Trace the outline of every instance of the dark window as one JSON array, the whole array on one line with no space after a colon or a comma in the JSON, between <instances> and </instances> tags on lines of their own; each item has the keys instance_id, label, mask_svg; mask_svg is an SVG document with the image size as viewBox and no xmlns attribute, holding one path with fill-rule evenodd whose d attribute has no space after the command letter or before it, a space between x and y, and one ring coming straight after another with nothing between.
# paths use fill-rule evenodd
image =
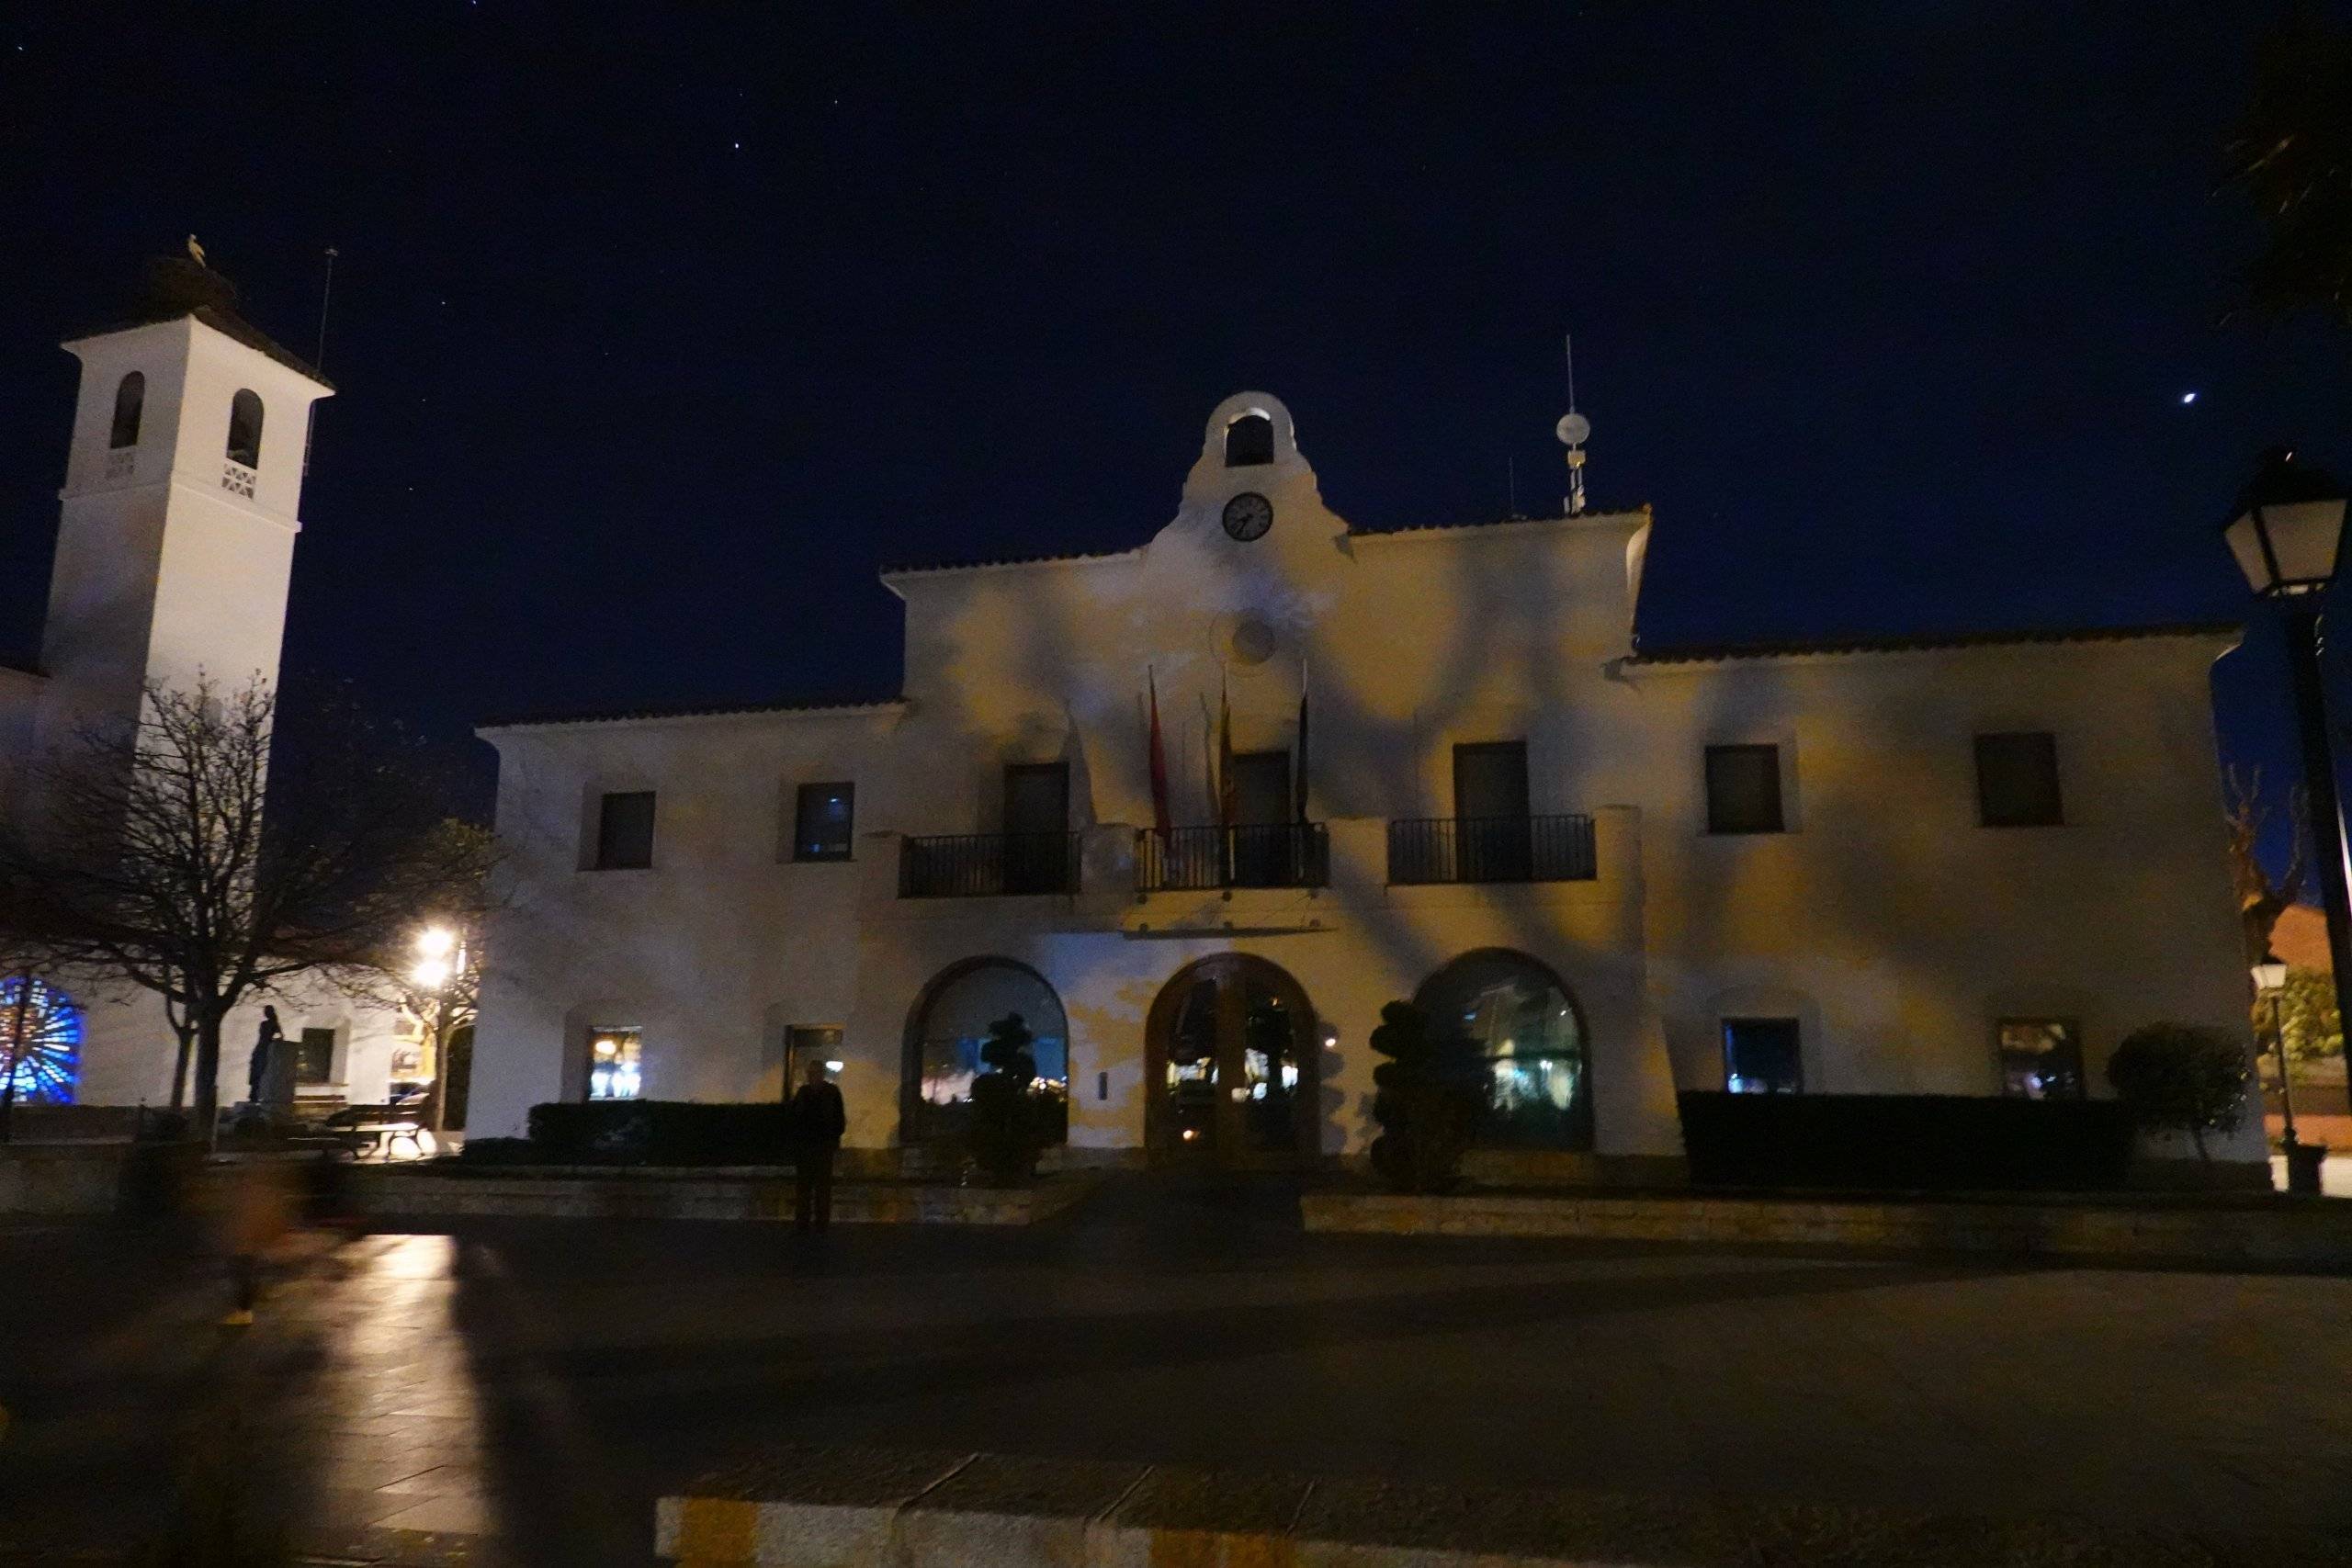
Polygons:
<instances>
[{"instance_id":1,"label":"dark window","mask_svg":"<svg viewBox=\"0 0 2352 1568\"><path fill-rule=\"evenodd\" d=\"M1518 740L1456 745L1453 757L1459 880L1476 882L1526 880L1531 874L1532 847L1525 742Z\"/></svg>"},{"instance_id":2,"label":"dark window","mask_svg":"<svg viewBox=\"0 0 2352 1568\"><path fill-rule=\"evenodd\" d=\"M601 797L595 869L639 869L651 867L656 795L652 791L605 794Z\"/></svg>"},{"instance_id":3,"label":"dark window","mask_svg":"<svg viewBox=\"0 0 2352 1568\"><path fill-rule=\"evenodd\" d=\"M1725 1019L1723 1025L1727 1089L1735 1093L1797 1093L1803 1089L1799 1021L1793 1019Z\"/></svg>"},{"instance_id":4,"label":"dark window","mask_svg":"<svg viewBox=\"0 0 2352 1568\"><path fill-rule=\"evenodd\" d=\"M1274 459L1272 423L1267 415L1250 412L1228 423L1226 434L1226 467L1232 468L1271 464Z\"/></svg>"},{"instance_id":5,"label":"dark window","mask_svg":"<svg viewBox=\"0 0 2352 1568\"><path fill-rule=\"evenodd\" d=\"M1003 890L1007 893L1057 892L1069 886L1069 777L1066 762L1008 765L1005 772L1004 801Z\"/></svg>"},{"instance_id":6,"label":"dark window","mask_svg":"<svg viewBox=\"0 0 2352 1568\"><path fill-rule=\"evenodd\" d=\"M799 861L844 861L852 858L854 811L854 784L844 782L804 784L797 788L793 859Z\"/></svg>"},{"instance_id":7,"label":"dark window","mask_svg":"<svg viewBox=\"0 0 2352 1568\"><path fill-rule=\"evenodd\" d=\"M786 1032L786 1052L784 1094L787 1100L802 1082L808 1064L812 1060L830 1064L840 1059L844 1030L838 1026L789 1026Z\"/></svg>"},{"instance_id":8,"label":"dark window","mask_svg":"<svg viewBox=\"0 0 2352 1568\"><path fill-rule=\"evenodd\" d=\"M2050 1019L2005 1019L1996 1023L1997 1049L2005 1095L2031 1099L2081 1099L2084 1094L2082 1056L2078 1027L2073 1021Z\"/></svg>"},{"instance_id":9,"label":"dark window","mask_svg":"<svg viewBox=\"0 0 2352 1568\"><path fill-rule=\"evenodd\" d=\"M2064 822L2053 735L2047 732L2012 732L1979 735L1974 739L1982 824L1987 827L2057 826Z\"/></svg>"},{"instance_id":10,"label":"dark window","mask_svg":"<svg viewBox=\"0 0 2352 1568\"><path fill-rule=\"evenodd\" d=\"M240 389L232 400L226 452L227 459L248 468L258 468L264 423L264 409L260 398L250 389Z\"/></svg>"},{"instance_id":11,"label":"dark window","mask_svg":"<svg viewBox=\"0 0 2352 1568\"><path fill-rule=\"evenodd\" d=\"M1708 831L1716 834L1778 832L1784 830L1779 751L1776 745L1727 745L1707 747L1705 756Z\"/></svg>"},{"instance_id":12,"label":"dark window","mask_svg":"<svg viewBox=\"0 0 2352 1568\"><path fill-rule=\"evenodd\" d=\"M300 1031L295 1059L295 1081L301 1085L322 1085L332 1080L335 1039L335 1031L331 1028L306 1027Z\"/></svg>"},{"instance_id":13,"label":"dark window","mask_svg":"<svg viewBox=\"0 0 2352 1568\"><path fill-rule=\"evenodd\" d=\"M133 371L125 375L119 383L114 404L109 445L110 450L136 446L141 425L145 380L142 372Z\"/></svg>"}]
</instances>

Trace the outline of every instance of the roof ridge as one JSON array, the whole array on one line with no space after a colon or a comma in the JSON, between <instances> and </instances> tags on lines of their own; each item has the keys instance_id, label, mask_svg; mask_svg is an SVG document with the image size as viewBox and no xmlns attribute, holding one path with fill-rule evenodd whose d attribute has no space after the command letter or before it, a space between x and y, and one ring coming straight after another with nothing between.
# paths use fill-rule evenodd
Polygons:
<instances>
[{"instance_id":1,"label":"roof ridge","mask_svg":"<svg viewBox=\"0 0 2352 1568\"><path fill-rule=\"evenodd\" d=\"M2132 640L2172 637L2220 636L2242 632L2242 621L2180 622L1915 634L1871 634L1779 639L1764 638L1736 642L1669 644L1645 649L1638 639L1629 662L1638 665L1707 662L1752 658L1786 657L1822 653L1912 651L1988 646Z\"/></svg>"}]
</instances>

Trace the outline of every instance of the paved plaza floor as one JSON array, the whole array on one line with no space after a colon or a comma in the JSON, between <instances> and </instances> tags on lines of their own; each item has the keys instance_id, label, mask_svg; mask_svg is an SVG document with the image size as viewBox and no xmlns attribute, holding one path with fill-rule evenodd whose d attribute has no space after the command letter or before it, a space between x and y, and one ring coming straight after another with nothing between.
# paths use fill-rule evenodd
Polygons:
<instances>
[{"instance_id":1,"label":"paved plaza floor","mask_svg":"<svg viewBox=\"0 0 2352 1568\"><path fill-rule=\"evenodd\" d=\"M176 1233L19 1222L0 1234L0 1549L128 1541L208 1497L291 1520L316 1551L363 1561L392 1550L568 1564L648 1562L653 1497L703 1471L777 1440L855 1442L1441 1481L1752 1496L2352 1539L2352 1279L1847 1259L1584 1244L1304 1235L1283 1188L1121 1180L1072 1218L1031 1231L847 1228L813 1244L773 1225L564 1221L460 1223L361 1235L274 1290L253 1330L220 1330L218 1267Z\"/></svg>"}]
</instances>

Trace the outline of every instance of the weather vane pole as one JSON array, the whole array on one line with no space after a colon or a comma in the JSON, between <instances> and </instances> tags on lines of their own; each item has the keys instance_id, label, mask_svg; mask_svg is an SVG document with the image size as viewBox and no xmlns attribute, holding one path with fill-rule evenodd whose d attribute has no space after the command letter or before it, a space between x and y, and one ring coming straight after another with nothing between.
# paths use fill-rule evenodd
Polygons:
<instances>
[{"instance_id":1,"label":"weather vane pole","mask_svg":"<svg viewBox=\"0 0 2352 1568\"><path fill-rule=\"evenodd\" d=\"M1590 434L1590 423L1576 410L1573 365L1573 334L1564 338L1566 359L1569 410L1555 425L1555 435L1566 448L1566 460L1567 466L1569 491L1565 501L1566 513L1571 516L1581 514L1586 505L1584 469L1587 456L1581 447Z\"/></svg>"}]
</instances>

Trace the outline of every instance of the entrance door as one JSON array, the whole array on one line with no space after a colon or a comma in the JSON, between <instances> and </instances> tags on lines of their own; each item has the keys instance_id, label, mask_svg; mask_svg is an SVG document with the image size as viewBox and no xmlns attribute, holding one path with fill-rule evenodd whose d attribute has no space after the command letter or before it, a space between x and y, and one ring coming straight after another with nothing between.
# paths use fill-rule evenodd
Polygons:
<instances>
[{"instance_id":1,"label":"entrance door","mask_svg":"<svg viewBox=\"0 0 2352 1568\"><path fill-rule=\"evenodd\" d=\"M1009 893L1056 892L1067 889L1069 854L1068 765L1064 762L1017 764L1006 767L1004 793L1004 890Z\"/></svg>"},{"instance_id":2,"label":"entrance door","mask_svg":"<svg viewBox=\"0 0 2352 1568\"><path fill-rule=\"evenodd\" d=\"M1486 882L1527 880L1532 864L1528 780L1524 742L1513 741L1457 745L1454 751L1458 881Z\"/></svg>"},{"instance_id":3,"label":"entrance door","mask_svg":"<svg viewBox=\"0 0 2352 1568\"><path fill-rule=\"evenodd\" d=\"M1319 1116L1315 1020L1305 992L1286 972L1263 959L1220 954L1182 970L1163 987L1150 1012L1147 1044L1147 1137L1154 1161L1240 1168L1290 1166L1317 1150Z\"/></svg>"},{"instance_id":4,"label":"entrance door","mask_svg":"<svg viewBox=\"0 0 2352 1568\"><path fill-rule=\"evenodd\" d=\"M1282 886L1293 881L1289 864L1291 795L1290 754L1286 750L1241 753L1234 758L1236 820L1231 837L1231 870L1234 885L1243 886Z\"/></svg>"}]
</instances>

